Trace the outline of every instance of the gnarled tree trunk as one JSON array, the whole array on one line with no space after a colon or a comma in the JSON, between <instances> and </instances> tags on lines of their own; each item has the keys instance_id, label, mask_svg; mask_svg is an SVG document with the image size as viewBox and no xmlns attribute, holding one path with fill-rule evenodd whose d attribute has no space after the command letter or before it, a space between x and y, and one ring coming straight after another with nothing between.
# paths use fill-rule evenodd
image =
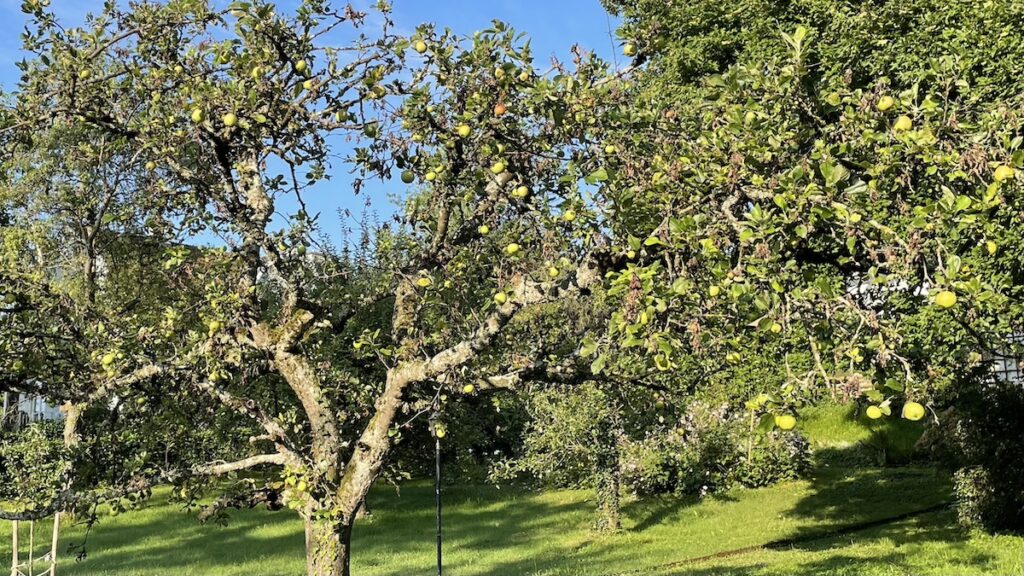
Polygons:
<instances>
[{"instance_id":1,"label":"gnarled tree trunk","mask_svg":"<svg viewBox=\"0 0 1024 576\"><path fill-rule=\"evenodd\" d=\"M308 518L305 521L305 536L307 571L307 576L350 576L349 566L351 549L351 539L352 523L343 521Z\"/></svg>"}]
</instances>

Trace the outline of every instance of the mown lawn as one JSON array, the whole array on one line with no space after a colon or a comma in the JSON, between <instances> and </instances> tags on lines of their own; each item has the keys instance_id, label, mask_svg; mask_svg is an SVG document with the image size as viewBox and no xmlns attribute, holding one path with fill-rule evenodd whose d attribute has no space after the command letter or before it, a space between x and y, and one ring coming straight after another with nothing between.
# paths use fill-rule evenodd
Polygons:
<instances>
[{"instance_id":1,"label":"mown lawn","mask_svg":"<svg viewBox=\"0 0 1024 576\"><path fill-rule=\"evenodd\" d=\"M737 490L701 501L661 498L626 503L623 532L608 537L591 533L591 493L571 490L534 493L490 486L449 486L445 495L445 548L447 573L458 576L587 575L827 574L872 575L907 574L1021 574L1024 570L1024 537L967 534L956 528L952 512L940 505L949 500L948 477L925 467L880 468L843 466L842 451L860 449L837 424L806 422L818 449L835 451L809 479L756 490ZM245 511L234 514L228 526L202 525L166 501L166 492L160 492L144 509L104 520L88 535L88 559L59 568L61 576L87 575L132 576L282 576L303 574L302 526L292 512ZM385 576L432 574L434 558L432 485L419 481L405 484L399 492L381 487L371 495L372 517L357 526L354 539L354 575ZM928 509L933 511L838 536L828 536L833 530ZM0 525L0 558L10 558L9 525ZM86 535L80 526L65 529L63 543L81 542ZM764 548L767 543L794 538L800 542ZM835 431L832 439L811 430L815 426ZM720 557L707 557L739 549L748 550ZM833 412L815 419L835 419Z\"/></svg>"}]
</instances>

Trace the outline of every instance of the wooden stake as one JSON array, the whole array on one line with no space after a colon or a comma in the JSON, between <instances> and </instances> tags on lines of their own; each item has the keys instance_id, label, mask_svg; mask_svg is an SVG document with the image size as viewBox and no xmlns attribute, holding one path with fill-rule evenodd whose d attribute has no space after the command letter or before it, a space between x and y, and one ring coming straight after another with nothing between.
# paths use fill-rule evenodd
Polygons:
<instances>
[{"instance_id":1,"label":"wooden stake","mask_svg":"<svg viewBox=\"0 0 1024 576\"><path fill-rule=\"evenodd\" d=\"M13 521L12 542L13 551L12 552L12 561L11 576L19 576L19 571L18 567L19 563L19 521Z\"/></svg>"},{"instance_id":2,"label":"wooden stake","mask_svg":"<svg viewBox=\"0 0 1024 576\"><path fill-rule=\"evenodd\" d=\"M28 570L28 576L34 576L34 526L35 522L33 519L30 523L29 545Z\"/></svg>"},{"instance_id":3,"label":"wooden stake","mask_svg":"<svg viewBox=\"0 0 1024 576\"><path fill-rule=\"evenodd\" d=\"M58 539L61 513L59 511L54 514L50 555L50 563L49 576L55 576L56 574L57 559Z\"/></svg>"}]
</instances>

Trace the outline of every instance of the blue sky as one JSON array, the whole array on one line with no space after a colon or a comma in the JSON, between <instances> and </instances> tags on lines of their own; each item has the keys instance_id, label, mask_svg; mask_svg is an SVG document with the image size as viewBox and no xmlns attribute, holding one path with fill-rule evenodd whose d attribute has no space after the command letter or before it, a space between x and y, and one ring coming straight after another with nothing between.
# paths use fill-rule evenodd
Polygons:
<instances>
[{"instance_id":1,"label":"blue sky","mask_svg":"<svg viewBox=\"0 0 1024 576\"><path fill-rule=\"evenodd\" d=\"M614 62L618 53L613 35L617 22L605 12L598 0L392 0L394 20L402 32L411 32L419 23L432 22L441 27L449 27L458 33L465 34L488 27L493 19L503 20L530 37L537 67L546 67L552 56L568 61L570 47L577 43ZM388 193L401 191L394 183L380 183L369 186L361 197L354 197L348 189L345 165L334 166L334 178L304 198L312 211L321 213L321 226L337 242L342 224L335 215L340 207L349 209L357 216L363 212L367 197L372 198L374 211L383 216L393 212L386 200ZM20 10L22 0L0 0L0 85L7 91L14 89L19 72L13 64L22 57L20 51L21 35L27 18ZM68 22L76 25L88 11L102 7L102 0L51 0L51 9ZM280 0L278 4L284 12L294 6L296 0ZM353 5L366 5L371 0L354 0ZM286 211L291 207L281 204L281 211ZM345 0L335 0L336 5L341 6Z\"/></svg>"}]
</instances>

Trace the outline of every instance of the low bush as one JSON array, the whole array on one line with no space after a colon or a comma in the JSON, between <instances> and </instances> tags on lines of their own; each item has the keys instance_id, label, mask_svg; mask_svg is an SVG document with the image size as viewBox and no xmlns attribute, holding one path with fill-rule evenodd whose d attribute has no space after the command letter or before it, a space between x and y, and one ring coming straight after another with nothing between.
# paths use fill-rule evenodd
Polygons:
<instances>
[{"instance_id":1,"label":"low bush","mask_svg":"<svg viewBox=\"0 0 1024 576\"><path fill-rule=\"evenodd\" d=\"M948 408L939 415L938 424L928 433L927 446L937 459L956 469L954 489L958 518L964 526L992 531L1015 531L1024 529L1024 441L1024 387L1019 383L997 381L979 385L960 387L945 400Z\"/></svg>"}]
</instances>

